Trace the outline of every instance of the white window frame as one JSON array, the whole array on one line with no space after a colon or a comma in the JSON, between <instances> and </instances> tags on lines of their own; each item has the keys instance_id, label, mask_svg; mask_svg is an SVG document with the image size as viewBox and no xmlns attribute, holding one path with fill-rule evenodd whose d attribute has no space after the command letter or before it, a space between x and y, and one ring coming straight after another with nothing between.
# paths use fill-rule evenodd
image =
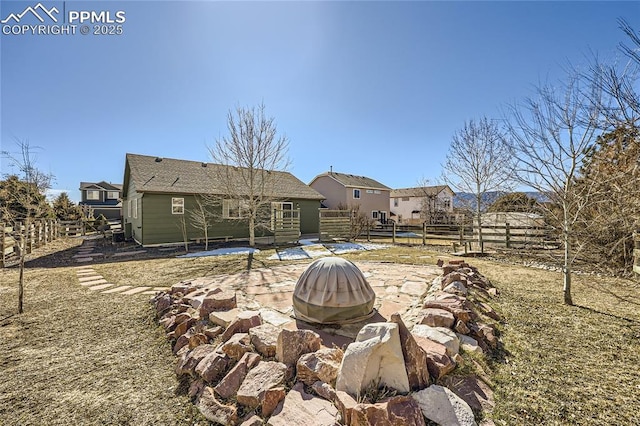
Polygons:
<instances>
[{"instance_id":1,"label":"white window frame","mask_svg":"<svg viewBox=\"0 0 640 426\"><path fill-rule=\"evenodd\" d=\"M132 201L130 198L127 202L127 215L130 219L132 216Z\"/></svg>"},{"instance_id":2,"label":"white window frame","mask_svg":"<svg viewBox=\"0 0 640 426\"><path fill-rule=\"evenodd\" d=\"M132 215L134 219L137 219L138 217L138 199L133 199L133 205L132 203L133 210Z\"/></svg>"},{"instance_id":3,"label":"white window frame","mask_svg":"<svg viewBox=\"0 0 640 426\"><path fill-rule=\"evenodd\" d=\"M399 199L398 198L394 198L393 204L394 202L394 207L398 207L399 203Z\"/></svg>"},{"instance_id":4,"label":"white window frame","mask_svg":"<svg viewBox=\"0 0 640 426\"><path fill-rule=\"evenodd\" d=\"M172 197L171 202L171 211L173 215L183 215L185 210L185 203L184 198L180 197Z\"/></svg>"},{"instance_id":5,"label":"white window frame","mask_svg":"<svg viewBox=\"0 0 640 426\"><path fill-rule=\"evenodd\" d=\"M248 208L248 204L246 200L232 199L223 199L223 219L239 220L244 218L243 214ZM230 211L234 211L232 210L236 210L237 215L230 216Z\"/></svg>"},{"instance_id":6,"label":"white window frame","mask_svg":"<svg viewBox=\"0 0 640 426\"><path fill-rule=\"evenodd\" d=\"M361 190L359 189L353 189L353 199L360 199L361 197ZM357 197L356 195L357 193Z\"/></svg>"},{"instance_id":7,"label":"white window frame","mask_svg":"<svg viewBox=\"0 0 640 426\"><path fill-rule=\"evenodd\" d=\"M368 194L373 194L374 192L373 190L369 189L367 189L366 192Z\"/></svg>"},{"instance_id":8,"label":"white window frame","mask_svg":"<svg viewBox=\"0 0 640 426\"><path fill-rule=\"evenodd\" d=\"M100 199L100 191L98 190L86 190L86 199L88 200L95 201L99 201Z\"/></svg>"},{"instance_id":9,"label":"white window frame","mask_svg":"<svg viewBox=\"0 0 640 426\"><path fill-rule=\"evenodd\" d=\"M119 197L119 191L107 191L107 199L118 199Z\"/></svg>"},{"instance_id":10,"label":"white window frame","mask_svg":"<svg viewBox=\"0 0 640 426\"><path fill-rule=\"evenodd\" d=\"M376 219L378 219L379 211L375 210L373 210L371 215L372 219L378 220Z\"/></svg>"}]
</instances>

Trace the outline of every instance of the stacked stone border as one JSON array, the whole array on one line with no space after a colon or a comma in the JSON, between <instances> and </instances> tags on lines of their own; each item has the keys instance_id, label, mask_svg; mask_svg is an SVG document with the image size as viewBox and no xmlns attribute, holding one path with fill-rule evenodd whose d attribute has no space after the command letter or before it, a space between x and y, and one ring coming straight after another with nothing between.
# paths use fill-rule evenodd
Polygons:
<instances>
[{"instance_id":1,"label":"stacked stone border","mask_svg":"<svg viewBox=\"0 0 640 426\"><path fill-rule=\"evenodd\" d=\"M235 291L224 290L205 280L182 281L151 299L160 325L165 331L177 358L175 371L186 392L204 417L216 424L254 426L265 424L275 426L295 424L304 425L426 425L427 420L439 424L475 425L477 415L491 410L493 402L488 381L474 375L460 376L456 369L468 362L477 363L474 359L500 349L496 324L503 319L488 303L499 294L497 289L474 267L461 260L452 260L445 264L439 261L442 271L418 306L406 312L407 324L398 312L391 315L388 321L363 324L355 340L342 346L328 345L320 330L302 322L266 314L264 310L238 310ZM490 419L480 424L491 425Z\"/></svg>"}]
</instances>

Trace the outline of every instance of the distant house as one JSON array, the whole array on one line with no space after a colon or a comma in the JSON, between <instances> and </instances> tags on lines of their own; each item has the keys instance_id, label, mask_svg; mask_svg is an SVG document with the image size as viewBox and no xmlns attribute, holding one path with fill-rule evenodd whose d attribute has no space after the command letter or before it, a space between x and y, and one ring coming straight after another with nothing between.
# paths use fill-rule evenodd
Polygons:
<instances>
[{"instance_id":1,"label":"distant house","mask_svg":"<svg viewBox=\"0 0 640 426\"><path fill-rule=\"evenodd\" d=\"M204 231L193 226L189 213L196 210L198 197L213 196L219 199L219 205L211 207L215 218L211 223L208 232L209 238L222 237L230 237L235 239L248 238L248 223L241 215L242 199L227 199L224 183L217 178L224 172L236 177L238 168L216 164L132 154L126 154L123 189L123 223L126 238L132 238L141 245L146 246L180 243L187 239L200 238ZM273 171L275 184L269 196L274 198L273 208L284 210L300 209L300 233L318 233L320 202L324 197L288 172ZM269 235L269 230L263 230L262 234L255 235ZM243 187L238 183L238 189Z\"/></svg>"},{"instance_id":2,"label":"distant house","mask_svg":"<svg viewBox=\"0 0 640 426\"><path fill-rule=\"evenodd\" d=\"M391 191L390 196L390 210L392 213L392 217L398 224L420 224L424 222L435 224L440 223L455 223L455 218L453 204L453 200L455 193L446 185L439 185L437 186L431 186L396 189Z\"/></svg>"},{"instance_id":3,"label":"distant house","mask_svg":"<svg viewBox=\"0 0 640 426\"><path fill-rule=\"evenodd\" d=\"M80 182L81 201L79 203L80 206L88 206L92 208L94 217L97 218L101 215L110 220L117 220L121 218L122 214L122 184L113 184L102 181L97 183L91 182Z\"/></svg>"},{"instance_id":4,"label":"distant house","mask_svg":"<svg viewBox=\"0 0 640 426\"><path fill-rule=\"evenodd\" d=\"M317 191L324 196L325 200L323 203L328 209L336 209L340 206L348 206L352 207L359 206L361 212L367 214L369 217L382 223L386 223L388 219L390 188L371 178L341 173L330 171L317 176L310 182L309 186Z\"/></svg>"}]
</instances>

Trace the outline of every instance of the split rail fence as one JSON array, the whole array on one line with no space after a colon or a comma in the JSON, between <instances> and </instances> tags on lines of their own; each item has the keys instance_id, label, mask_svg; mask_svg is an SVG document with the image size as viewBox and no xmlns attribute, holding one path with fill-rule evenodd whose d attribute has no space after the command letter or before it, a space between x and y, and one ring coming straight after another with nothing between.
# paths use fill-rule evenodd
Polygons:
<instances>
[{"instance_id":1,"label":"split rail fence","mask_svg":"<svg viewBox=\"0 0 640 426\"><path fill-rule=\"evenodd\" d=\"M437 240L450 241L456 251L463 248L467 251L472 250L474 245L480 250L480 240L477 229L469 225L443 225L435 224L409 225L398 225L394 223L389 225L380 225L369 232L370 236L391 238L393 243L400 242L404 239L408 242L420 240L424 246L428 240ZM558 247L558 241L555 237L552 228L541 226L512 226L508 223L501 225L482 226L482 244L487 245L508 248L518 248L543 249L554 248Z\"/></svg>"},{"instance_id":2,"label":"split rail fence","mask_svg":"<svg viewBox=\"0 0 640 426\"><path fill-rule=\"evenodd\" d=\"M58 221L51 219L39 220L31 223L28 227L23 223L5 224L0 222L0 267L4 267L18 260L20 256L20 250L24 247L25 254L30 254L34 249L45 245L53 241L58 238L65 236L84 235L85 229L83 222L79 221Z\"/></svg>"}]
</instances>

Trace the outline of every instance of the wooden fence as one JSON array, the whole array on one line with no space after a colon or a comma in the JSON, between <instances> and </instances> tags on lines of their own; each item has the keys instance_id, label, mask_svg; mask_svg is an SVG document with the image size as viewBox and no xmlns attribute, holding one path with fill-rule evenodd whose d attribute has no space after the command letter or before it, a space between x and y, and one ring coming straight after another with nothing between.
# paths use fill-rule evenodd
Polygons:
<instances>
[{"instance_id":1,"label":"wooden fence","mask_svg":"<svg viewBox=\"0 0 640 426\"><path fill-rule=\"evenodd\" d=\"M274 241L276 245L297 242L300 236L300 209L291 210L275 209L274 208L272 218L272 229L274 236Z\"/></svg>"},{"instance_id":2,"label":"wooden fence","mask_svg":"<svg viewBox=\"0 0 640 426\"><path fill-rule=\"evenodd\" d=\"M20 255L20 250L24 247L25 253L29 254L36 248L46 245L56 239L60 236L60 222L50 219L45 220L38 220L32 223L28 227L23 223L16 223L12 226L7 224L0 224L0 267L4 267L9 263L16 262Z\"/></svg>"},{"instance_id":3,"label":"wooden fence","mask_svg":"<svg viewBox=\"0 0 640 426\"><path fill-rule=\"evenodd\" d=\"M351 236L352 216L352 212L349 210L337 210L319 209L319 235L320 241L325 241L335 239L344 239L349 240Z\"/></svg>"},{"instance_id":4,"label":"wooden fence","mask_svg":"<svg viewBox=\"0 0 640 426\"><path fill-rule=\"evenodd\" d=\"M422 240L423 245L429 240L440 240L453 242L455 250L459 244L469 251L474 243L479 250L479 239L478 230L468 225L436 225L432 224L412 225L398 225L394 224L380 225L368 233L372 236L392 238L393 244L405 238L409 241L417 239ZM551 228L542 226L512 226L508 222L504 225L494 225L490 226L482 225L482 245L498 246L508 248L553 248L557 246L557 240L554 236Z\"/></svg>"}]
</instances>

